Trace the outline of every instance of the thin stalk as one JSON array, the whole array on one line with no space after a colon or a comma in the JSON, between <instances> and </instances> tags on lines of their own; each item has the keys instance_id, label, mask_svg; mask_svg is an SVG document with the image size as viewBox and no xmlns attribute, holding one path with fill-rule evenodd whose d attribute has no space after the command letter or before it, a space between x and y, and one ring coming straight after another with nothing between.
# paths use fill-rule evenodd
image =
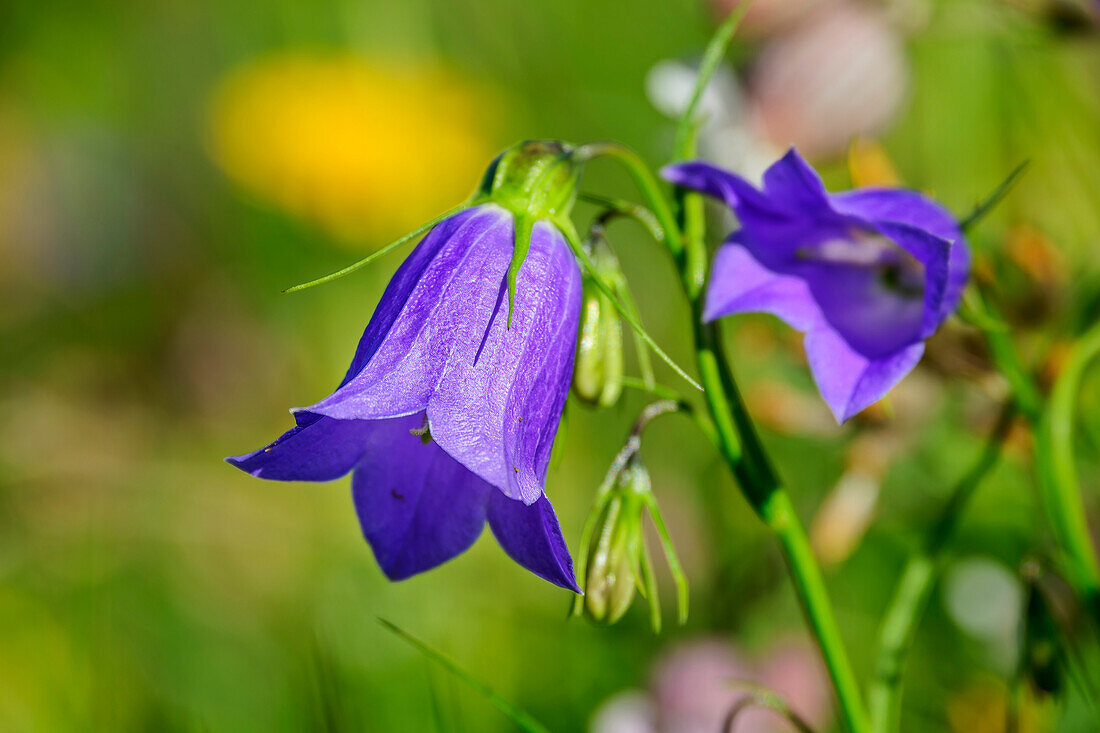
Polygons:
<instances>
[{"instance_id":1,"label":"thin stalk","mask_svg":"<svg viewBox=\"0 0 1100 733\"><path fill-rule=\"evenodd\" d=\"M1071 353L1066 367L1056 380L1036 432L1036 456L1040 487L1056 538L1068 556L1069 573L1096 619L1100 620L1100 572L1089 533L1076 474L1073 446L1074 413L1081 381L1089 364L1100 355L1100 323L1096 323L1078 340Z\"/></svg>"},{"instance_id":2,"label":"thin stalk","mask_svg":"<svg viewBox=\"0 0 1100 733\"><path fill-rule=\"evenodd\" d=\"M1057 380L1048 400L1044 400L1029 370L1025 366L1007 328L982 328L996 367L1006 379L1020 412L1029 422L1035 435L1035 459L1040 494L1057 542L1066 553L1069 564L1069 579L1090 608L1095 619L1100 620L1100 572L1086 522L1073 459L1072 436L1072 418L1077 392L1085 368L1100 352L1100 323L1090 329L1075 345L1067 367ZM994 321L1001 320L995 309L975 291L974 301L981 317Z\"/></svg>"},{"instance_id":3,"label":"thin stalk","mask_svg":"<svg viewBox=\"0 0 1100 733\"><path fill-rule=\"evenodd\" d=\"M698 70L692 95L687 106L682 114L681 120L676 132L673 155L675 160L687 157L685 151L689 148L694 148L694 141L699 123L697 113L700 102L713 75L724 58L740 23L752 2L742 2L728 15L726 19L713 35L706 48Z\"/></svg>"},{"instance_id":4,"label":"thin stalk","mask_svg":"<svg viewBox=\"0 0 1100 733\"><path fill-rule=\"evenodd\" d=\"M643 197L650 204L650 208L665 236L664 241L673 256L678 262L683 255L683 243L671 209L661 191L659 182L642 159L633 151L619 143L611 142L594 142L583 145L576 150L576 159L583 161L601 157L611 158L623 165L634 181Z\"/></svg>"},{"instance_id":5,"label":"thin stalk","mask_svg":"<svg viewBox=\"0 0 1100 733\"><path fill-rule=\"evenodd\" d=\"M955 485L938 519L924 540L922 548L909 558L886 611L880 633L878 658L868 698L871 720L871 730L875 733L887 733L899 730L902 675L915 634L941 570L946 549L953 538L966 505L981 482L998 461L1004 441L1016 412L1015 404L1010 402L1002 410L997 422L984 447L974 464Z\"/></svg>"},{"instance_id":6,"label":"thin stalk","mask_svg":"<svg viewBox=\"0 0 1100 733\"><path fill-rule=\"evenodd\" d=\"M599 206L608 211L634 220L644 227L654 240L660 244L665 242L665 233L654 213L645 207L630 201L623 199L582 192L577 196L581 200Z\"/></svg>"},{"instance_id":7,"label":"thin stalk","mask_svg":"<svg viewBox=\"0 0 1100 733\"><path fill-rule=\"evenodd\" d=\"M843 722L850 733L866 733L869 729L857 681L849 661L817 561L814 555L804 528L795 511L787 491L777 487L759 510L766 523L776 534L784 551L795 589L822 654L837 697Z\"/></svg>"}]
</instances>

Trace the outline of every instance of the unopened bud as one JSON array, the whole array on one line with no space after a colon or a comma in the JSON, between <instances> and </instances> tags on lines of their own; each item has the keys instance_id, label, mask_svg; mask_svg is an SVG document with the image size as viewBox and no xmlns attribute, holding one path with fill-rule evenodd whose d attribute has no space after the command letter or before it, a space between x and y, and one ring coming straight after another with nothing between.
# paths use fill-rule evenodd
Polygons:
<instances>
[{"instance_id":1,"label":"unopened bud","mask_svg":"<svg viewBox=\"0 0 1100 733\"><path fill-rule=\"evenodd\" d=\"M582 307L574 372L574 386L577 397L588 404L606 407L616 404L622 392L624 370L623 359L623 336L620 316L611 299L587 276L584 282ZM615 289L619 289L624 280L613 252L601 239L597 239L591 256L598 276Z\"/></svg>"},{"instance_id":2,"label":"unopened bud","mask_svg":"<svg viewBox=\"0 0 1100 733\"><path fill-rule=\"evenodd\" d=\"M631 605L640 573L644 546L641 523L646 497L649 493L649 477L640 461L634 460L624 469L602 514L600 527L590 550L589 561L585 576L585 609L590 617L599 622L614 623L622 617Z\"/></svg>"}]
</instances>

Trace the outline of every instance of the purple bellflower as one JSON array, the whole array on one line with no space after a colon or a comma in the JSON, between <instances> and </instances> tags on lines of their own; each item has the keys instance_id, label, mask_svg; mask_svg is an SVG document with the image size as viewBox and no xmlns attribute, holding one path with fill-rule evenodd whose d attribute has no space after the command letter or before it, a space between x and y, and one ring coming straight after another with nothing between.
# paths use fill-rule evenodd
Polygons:
<instances>
[{"instance_id":1,"label":"purple bellflower","mask_svg":"<svg viewBox=\"0 0 1100 733\"><path fill-rule=\"evenodd\" d=\"M554 584L577 591L572 561L544 486L552 446L571 380L582 290L579 267L564 237L549 219L572 204L575 179L566 149L554 143L525 143L495 160L479 193L466 208L436 224L394 274L367 327L344 379L334 393L312 406L293 410L297 425L264 449L226 460L256 477L275 480L330 481L351 472L353 500L362 529L384 573L395 581L435 567L470 548L487 522L503 550L520 565Z\"/></svg>"},{"instance_id":2,"label":"purple bellflower","mask_svg":"<svg viewBox=\"0 0 1100 733\"><path fill-rule=\"evenodd\" d=\"M915 367L923 354L925 341L958 305L969 271L970 251L955 219L945 208L918 192L898 189L869 188L829 194L818 175L793 148L765 172L760 190L739 176L700 161L669 166L662 171L668 181L722 199L736 214L741 228L733 232L717 252L709 281L704 316L707 322L733 313L762 312L773 314L804 334L807 359L819 391L840 423L880 399Z\"/></svg>"}]
</instances>

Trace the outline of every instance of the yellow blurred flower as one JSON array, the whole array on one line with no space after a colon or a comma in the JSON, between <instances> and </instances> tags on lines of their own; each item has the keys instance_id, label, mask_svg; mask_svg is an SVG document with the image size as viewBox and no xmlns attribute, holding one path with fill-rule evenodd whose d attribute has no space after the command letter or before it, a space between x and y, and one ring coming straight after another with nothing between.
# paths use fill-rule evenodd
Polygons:
<instances>
[{"instance_id":1,"label":"yellow blurred flower","mask_svg":"<svg viewBox=\"0 0 1100 733\"><path fill-rule=\"evenodd\" d=\"M318 223L340 240L354 244L391 239L419 225L464 199L472 192L495 151L492 126L494 101L487 91L438 66L385 63L348 54L328 55L286 53L261 59L230 74L213 92L209 110L209 146L216 163L238 184L296 216Z\"/></svg>"}]
</instances>

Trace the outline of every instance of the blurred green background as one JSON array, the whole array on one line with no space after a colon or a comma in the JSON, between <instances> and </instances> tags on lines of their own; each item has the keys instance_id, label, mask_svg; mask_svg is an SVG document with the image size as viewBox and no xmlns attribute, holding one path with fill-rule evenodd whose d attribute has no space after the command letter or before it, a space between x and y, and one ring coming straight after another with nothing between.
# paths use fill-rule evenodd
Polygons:
<instances>
[{"instance_id":1,"label":"blurred green background","mask_svg":"<svg viewBox=\"0 0 1100 733\"><path fill-rule=\"evenodd\" d=\"M384 580L359 532L346 480L321 485L264 483L228 467L221 458L261 446L290 425L287 407L313 403L335 386L400 254L329 286L283 297L279 290L351 262L466 196L495 152L520 138L619 139L659 165L669 152L673 125L647 97L647 75L659 61L696 59L723 8L688 0L338 0L334 2L211 0L5 2L0 17L0 730L234 730L507 731L513 723L375 621L384 616L428 642L555 731L586 730L602 703L629 689L662 705L660 659L699 638L763 666L779 644L806 637L778 552L710 450L681 417L652 426L643 453L692 584L692 618L676 628L667 591L665 632L652 635L642 606L610 629L567 617L568 595L511 564L486 532L473 550L427 574L396 584ZM1100 37L1086 3L902 0L863 4L889 27L907 71L848 110L812 97L829 91L872 43L841 33L812 47L833 60L834 77L775 93L809 127L845 123L870 136L853 151L825 145L814 157L832 188L844 188L888 157L898 177L964 214L1024 158L1033 163L1024 181L975 234L976 270L1010 314L1020 347L1045 375L1056 373L1065 344L1100 312ZM835 427L806 374L797 336L766 317L728 322L734 365L822 558L845 638L862 677L871 672L877 623L903 560L981 445L1005 392L971 328L951 321L935 339L924 363L885 405L842 427ZM1020 559L1051 544L1033 484L1027 433L1018 430L966 516L948 575L922 625L906 679L905 730L1001 731L1015 654ZM547 485L574 555L591 496L644 399L632 393L613 411L568 406L561 459ZM664 256L630 224L610 232L650 330L683 364L691 361L687 312ZM767 116L760 90L811 11L793 21L752 23L732 53L749 116ZM1090 379L1083 396L1078 457L1091 518L1100 518L1100 380ZM1095 713L1072 688L1066 701L1026 703L1022 730L1097 730ZM584 188L631 197L635 192L614 167L597 162L585 175ZM717 158L748 125L739 117L704 136ZM861 127L861 110L888 93L899 100L870 130ZM770 139L748 144L760 156L794 140ZM648 730L603 720L600 731Z\"/></svg>"}]
</instances>

